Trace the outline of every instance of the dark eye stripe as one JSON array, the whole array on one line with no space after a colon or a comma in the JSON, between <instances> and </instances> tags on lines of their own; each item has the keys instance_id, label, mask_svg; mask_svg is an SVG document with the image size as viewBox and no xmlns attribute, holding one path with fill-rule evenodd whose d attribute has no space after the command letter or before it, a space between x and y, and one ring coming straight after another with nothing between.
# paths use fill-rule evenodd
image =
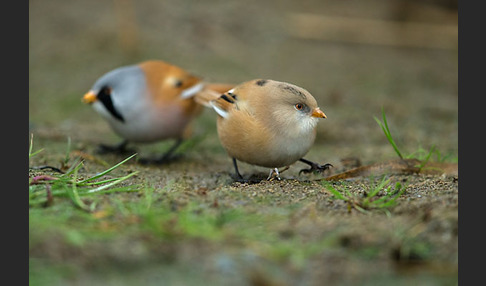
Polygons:
<instances>
[{"instance_id":1,"label":"dark eye stripe","mask_svg":"<svg viewBox=\"0 0 486 286\"><path fill-rule=\"evenodd\" d=\"M111 97L111 90L108 88L104 88L97 94L98 99L113 116L122 122L126 122L125 121L123 117L114 106Z\"/></svg>"}]
</instances>

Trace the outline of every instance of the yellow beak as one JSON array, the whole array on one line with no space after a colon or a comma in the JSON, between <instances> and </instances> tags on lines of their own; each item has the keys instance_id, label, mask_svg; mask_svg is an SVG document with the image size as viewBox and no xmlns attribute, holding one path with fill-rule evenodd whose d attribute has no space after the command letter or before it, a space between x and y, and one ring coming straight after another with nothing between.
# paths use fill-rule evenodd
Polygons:
<instances>
[{"instance_id":1,"label":"yellow beak","mask_svg":"<svg viewBox=\"0 0 486 286\"><path fill-rule=\"evenodd\" d=\"M97 99L97 97L95 93L91 91L90 91L84 95L82 99L82 102L88 104L90 104L96 101Z\"/></svg>"},{"instance_id":2,"label":"yellow beak","mask_svg":"<svg viewBox=\"0 0 486 286\"><path fill-rule=\"evenodd\" d=\"M327 118L327 117L324 112L319 109L319 107L318 107L314 109L311 115L312 117L323 118Z\"/></svg>"}]
</instances>

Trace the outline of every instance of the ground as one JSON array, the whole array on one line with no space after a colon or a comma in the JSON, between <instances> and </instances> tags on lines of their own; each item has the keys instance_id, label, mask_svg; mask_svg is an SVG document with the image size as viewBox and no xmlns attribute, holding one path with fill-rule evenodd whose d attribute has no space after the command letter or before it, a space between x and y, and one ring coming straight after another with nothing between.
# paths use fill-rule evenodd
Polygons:
<instances>
[{"instance_id":1,"label":"ground","mask_svg":"<svg viewBox=\"0 0 486 286\"><path fill-rule=\"evenodd\" d=\"M39 3L29 1L29 133L33 135L33 150L43 150L29 159L29 167L48 165L66 170L82 157L84 164L77 174L80 178L92 176L123 160L129 155L102 155L95 153L99 143L115 144L120 140L90 107L81 103L81 98L99 76L112 68L153 58L169 61L213 81L237 83L256 78L268 78L295 83L311 92L328 118L319 122L316 142L305 158L321 163L331 163L334 167L322 174L298 174L305 164L297 163L281 174L282 179L249 184L234 182L232 162L218 142L215 124L216 114L207 108L194 123L194 136L180 147L178 160L162 166L143 166L133 158L105 177L118 177L137 171L136 175L123 182L123 186L136 186L134 192L117 192L80 197L91 211L78 209L69 198L55 196L49 204L33 204L29 209L29 274L32 284L119 285L143 284L193 285L458 285L458 173L457 49L393 46L301 38L288 32L293 24L288 15L294 12L333 16L394 20L399 10L388 1L316 1L297 2L287 1L246 2L218 1L146 1L142 3L86 1L71 3L55 0ZM429 159L434 165L417 172L389 166L399 158L373 117L381 119L384 110L392 135L403 154L423 158L433 146L436 150ZM385 197L399 182L404 189L394 206L361 210L356 207L384 177L391 182L376 197ZM435 6L428 2L425 15L410 13L406 20L448 25L458 23L450 7ZM133 146L141 156L151 156L165 151L173 142ZM358 167L379 166L364 175L328 182L326 178ZM266 177L269 170L241 163L240 172L247 176ZM354 202L347 202L331 194L329 183L337 190L351 192ZM59 176L54 170L30 169L29 180L40 175Z\"/></svg>"}]
</instances>

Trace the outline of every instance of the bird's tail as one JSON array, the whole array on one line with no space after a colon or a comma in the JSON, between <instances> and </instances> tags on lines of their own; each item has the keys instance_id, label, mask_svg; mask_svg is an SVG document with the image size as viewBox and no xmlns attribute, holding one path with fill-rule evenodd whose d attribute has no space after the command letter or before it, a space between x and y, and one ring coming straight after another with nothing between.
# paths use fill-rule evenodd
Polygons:
<instances>
[{"instance_id":1,"label":"bird's tail","mask_svg":"<svg viewBox=\"0 0 486 286\"><path fill-rule=\"evenodd\" d=\"M231 89L235 87L235 85L233 84L219 83L206 83L203 89L194 96L194 100L198 103L207 107L211 107L209 103L209 102L218 98L224 93Z\"/></svg>"}]
</instances>

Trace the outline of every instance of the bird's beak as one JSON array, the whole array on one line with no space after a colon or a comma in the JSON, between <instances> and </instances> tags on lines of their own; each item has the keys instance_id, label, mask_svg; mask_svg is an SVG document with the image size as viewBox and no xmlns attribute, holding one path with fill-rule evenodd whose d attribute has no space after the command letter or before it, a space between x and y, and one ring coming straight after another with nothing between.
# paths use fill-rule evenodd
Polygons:
<instances>
[{"instance_id":1,"label":"bird's beak","mask_svg":"<svg viewBox=\"0 0 486 286\"><path fill-rule=\"evenodd\" d=\"M312 117L323 118L327 118L327 117L324 112L319 109L319 107L318 107L314 109L311 115Z\"/></svg>"},{"instance_id":2,"label":"bird's beak","mask_svg":"<svg viewBox=\"0 0 486 286\"><path fill-rule=\"evenodd\" d=\"M90 104L96 101L97 100L97 96L96 95L93 91L89 91L83 96L82 101L83 103Z\"/></svg>"}]
</instances>

